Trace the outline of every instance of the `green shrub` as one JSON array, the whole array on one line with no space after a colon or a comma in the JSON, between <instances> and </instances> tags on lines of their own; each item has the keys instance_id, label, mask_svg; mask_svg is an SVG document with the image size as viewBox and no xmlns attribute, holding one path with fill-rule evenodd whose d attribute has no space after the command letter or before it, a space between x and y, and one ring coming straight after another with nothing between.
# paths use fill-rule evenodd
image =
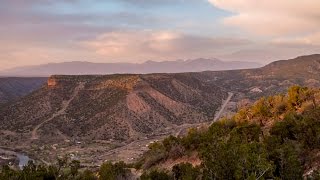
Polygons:
<instances>
[{"instance_id":1,"label":"green shrub","mask_svg":"<svg viewBox=\"0 0 320 180\"><path fill-rule=\"evenodd\" d=\"M99 179L104 180L110 180L125 179L128 175L130 170L126 169L126 164L123 162L118 162L114 164L110 162L107 162L103 164L102 165L99 170Z\"/></svg>"},{"instance_id":2,"label":"green shrub","mask_svg":"<svg viewBox=\"0 0 320 180\"><path fill-rule=\"evenodd\" d=\"M172 178L167 172L163 171L160 171L154 170L150 172L146 172L141 175L140 180L173 180L173 176Z\"/></svg>"}]
</instances>

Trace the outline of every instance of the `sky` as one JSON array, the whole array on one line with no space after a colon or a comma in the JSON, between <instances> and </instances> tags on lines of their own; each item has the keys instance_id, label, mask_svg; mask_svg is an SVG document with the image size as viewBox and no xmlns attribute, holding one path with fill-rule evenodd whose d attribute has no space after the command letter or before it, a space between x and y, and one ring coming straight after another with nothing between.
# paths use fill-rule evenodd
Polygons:
<instances>
[{"instance_id":1,"label":"sky","mask_svg":"<svg viewBox=\"0 0 320 180\"><path fill-rule=\"evenodd\" d=\"M320 53L320 0L186 0L27 0L0 0L0 70L21 66L71 61L110 62L129 62L138 63L150 60L158 61L184 59L203 58L218 58L224 60L253 61L265 64L275 60L292 58L301 55Z\"/></svg>"}]
</instances>

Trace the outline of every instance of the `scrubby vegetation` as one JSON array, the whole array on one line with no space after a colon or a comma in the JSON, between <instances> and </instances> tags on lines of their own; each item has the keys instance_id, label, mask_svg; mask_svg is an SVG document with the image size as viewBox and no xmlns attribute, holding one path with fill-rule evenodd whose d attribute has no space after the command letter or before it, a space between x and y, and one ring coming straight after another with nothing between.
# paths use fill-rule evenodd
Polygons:
<instances>
[{"instance_id":1,"label":"scrubby vegetation","mask_svg":"<svg viewBox=\"0 0 320 180\"><path fill-rule=\"evenodd\" d=\"M3 180L104 180L127 179L131 176L130 172L127 168L126 164L122 162L115 163L107 162L102 165L98 171L99 172L94 172L90 170L82 168L79 161L75 160L71 160L65 157L58 159L56 164L48 166L40 165L36 165L31 161L29 161L28 165L23 168L23 170L15 170L7 166L2 166L0 173L0 179Z\"/></svg>"},{"instance_id":2,"label":"scrubby vegetation","mask_svg":"<svg viewBox=\"0 0 320 180\"><path fill-rule=\"evenodd\" d=\"M144 180L165 179L189 180L194 179L286 179L290 180L307 178L316 179L320 177L320 90L311 89L295 86L289 89L287 95L278 95L261 99L251 106L242 108L235 116L229 119L222 119L207 128L191 129L186 137L177 137L171 136L160 142L153 143L149 146L150 150L142 157L140 161L133 165L136 169L140 169L144 172L140 178ZM126 179L131 175L128 166L123 163L106 163L101 166L99 172L95 174L89 171L79 171L80 165L77 161L66 162L60 160L57 166L42 167L29 164L23 171L14 171L7 167L3 167L0 175L0 179L51 179ZM196 165L189 162L178 163L169 169L161 168L161 164L169 160L175 160L192 155L196 153L201 163Z\"/></svg>"},{"instance_id":3,"label":"scrubby vegetation","mask_svg":"<svg viewBox=\"0 0 320 180\"><path fill-rule=\"evenodd\" d=\"M211 125L207 130L200 130L192 129L186 137L179 138L171 136L161 142L152 144L149 151L145 155L138 165L143 169L147 170L143 177L148 177L155 176L155 171L159 171L158 176L164 177L164 171L160 171L157 165L169 159L177 159L197 151L201 163L200 167L189 164L178 164L169 172L167 172L169 179L301 179L304 177L318 177L317 171L320 160L319 154L320 142L320 91L296 86L290 88L287 95L279 95L261 99L250 107L246 107L242 109L231 119L224 119Z\"/></svg>"}]
</instances>

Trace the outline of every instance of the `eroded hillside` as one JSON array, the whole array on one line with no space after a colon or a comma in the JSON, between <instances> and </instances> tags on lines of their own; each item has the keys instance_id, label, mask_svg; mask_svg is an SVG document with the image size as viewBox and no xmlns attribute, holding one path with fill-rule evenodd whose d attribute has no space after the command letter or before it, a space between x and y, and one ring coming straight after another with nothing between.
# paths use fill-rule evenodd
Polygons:
<instances>
[{"instance_id":1,"label":"eroded hillside","mask_svg":"<svg viewBox=\"0 0 320 180\"><path fill-rule=\"evenodd\" d=\"M227 111L236 111L242 104L246 105L258 98L285 92L287 88L296 85L319 87L320 75L320 54L295 58L291 60L274 62L262 68L256 69L213 72L186 73L176 74L119 75L83 76L52 76L48 81L47 85L16 102L0 109L1 147L2 146L14 148L25 151L36 159L52 160L58 155L68 154L80 158L85 165L100 164L105 160L123 160L131 162L145 151L151 142L160 140L170 134L177 136L185 134L190 127L198 127L205 123L209 124L215 119L214 115L219 108L223 107L219 114L224 114L223 110L226 106Z\"/></svg>"},{"instance_id":2,"label":"eroded hillside","mask_svg":"<svg viewBox=\"0 0 320 180\"><path fill-rule=\"evenodd\" d=\"M297 86L293 86L284 94L262 98L254 103L253 105L242 109L231 118L224 118L208 127L204 127L190 130L187 136L181 137L177 137L171 136L160 142L156 142L149 146L149 150L135 166L145 173L140 177L154 177L150 179L156 179L162 175L166 175L172 179L184 179L190 177L193 179L200 179L204 177L210 179L305 179L319 179L320 159L319 146L320 148L320 90Z\"/></svg>"},{"instance_id":3,"label":"eroded hillside","mask_svg":"<svg viewBox=\"0 0 320 180\"><path fill-rule=\"evenodd\" d=\"M245 98L249 98L251 100L255 100L263 96L268 96L280 93L284 93L290 87L294 85L306 86L311 87L320 87L320 54L314 54L316 55L302 56L288 60L283 60L274 62L269 64L264 67L256 69L225 71L210 72L210 71L201 73L198 78L209 83L213 83L218 85L228 91L232 91L237 92L236 97L238 101Z\"/></svg>"},{"instance_id":4,"label":"eroded hillside","mask_svg":"<svg viewBox=\"0 0 320 180\"><path fill-rule=\"evenodd\" d=\"M52 76L48 81L47 85L19 101L2 109L0 113L1 135L1 146L20 148L33 153L44 149L48 147L56 149L63 147L73 148L77 149L80 144L86 148L92 145L93 151L100 150L98 146L104 146L103 150L110 148L116 144L159 135L170 134L181 125L205 122L212 120L216 111L227 96L227 92L221 91L219 87L202 82L187 74L153 74L151 75L118 75L96 76Z\"/></svg>"}]
</instances>

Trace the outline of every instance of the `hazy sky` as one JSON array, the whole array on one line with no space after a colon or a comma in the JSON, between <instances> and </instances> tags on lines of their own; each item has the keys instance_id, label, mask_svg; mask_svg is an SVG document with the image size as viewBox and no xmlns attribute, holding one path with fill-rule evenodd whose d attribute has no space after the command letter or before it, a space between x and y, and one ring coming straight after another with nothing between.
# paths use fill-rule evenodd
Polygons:
<instances>
[{"instance_id":1,"label":"hazy sky","mask_svg":"<svg viewBox=\"0 0 320 180\"><path fill-rule=\"evenodd\" d=\"M0 70L18 66L40 64L51 62L78 61L107 62L142 62L148 60L167 60L215 57L228 60L255 61L265 63L279 59L285 59L304 54L320 53L320 0L314 0L163 0L0 0Z\"/></svg>"}]
</instances>

